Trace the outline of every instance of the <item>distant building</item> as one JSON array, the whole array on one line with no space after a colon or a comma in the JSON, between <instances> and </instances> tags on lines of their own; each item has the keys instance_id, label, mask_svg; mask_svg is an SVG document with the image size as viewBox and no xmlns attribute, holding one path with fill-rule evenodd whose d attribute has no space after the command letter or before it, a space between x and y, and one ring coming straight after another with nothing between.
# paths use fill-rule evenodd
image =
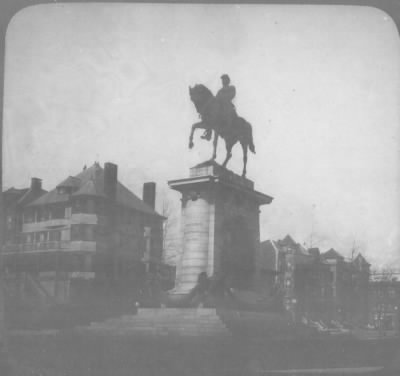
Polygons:
<instances>
[{"instance_id":1,"label":"distant building","mask_svg":"<svg viewBox=\"0 0 400 376\"><path fill-rule=\"evenodd\" d=\"M298 317L305 316L316 319L333 320L331 319L366 322L368 313L368 289L369 265L360 253L353 261L346 259L333 249L321 254L318 248L307 249L295 241L288 234L283 240L268 240L261 243L260 252L258 256L258 273L262 276L265 288L272 288L281 291L287 308Z\"/></svg>"},{"instance_id":2,"label":"distant building","mask_svg":"<svg viewBox=\"0 0 400 376\"><path fill-rule=\"evenodd\" d=\"M274 286L274 291L280 291L283 297L287 310L291 311L296 317L303 315L315 317L320 317L323 310L323 302L329 292L327 287L328 269L321 261L319 257L319 250L310 252L300 244L295 242L291 236L287 235L285 238L277 241L269 240L261 243L261 250L258 262L259 268L259 273L264 276L265 286Z\"/></svg>"},{"instance_id":3,"label":"distant building","mask_svg":"<svg viewBox=\"0 0 400 376\"><path fill-rule=\"evenodd\" d=\"M369 323L376 328L382 330L391 330L400 331L400 282L397 275L393 275L389 274L382 274L371 276L369 294Z\"/></svg>"},{"instance_id":4,"label":"distant building","mask_svg":"<svg viewBox=\"0 0 400 376\"><path fill-rule=\"evenodd\" d=\"M164 218L155 211L155 183L145 183L143 190L143 201L117 180L117 165L106 162L103 169L97 162L75 176L69 176L48 192L42 190L38 179L33 179L30 190L10 190L5 192L7 207L6 220L14 225L7 228L7 241L3 251L4 265L9 279L15 278L16 294L26 295L33 292L45 299L50 298L59 301L67 301L72 297L81 295L88 285L97 289L128 289L143 281L146 273L155 269L162 259L162 224Z\"/></svg>"},{"instance_id":5,"label":"distant building","mask_svg":"<svg viewBox=\"0 0 400 376\"><path fill-rule=\"evenodd\" d=\"M332 307L333 316L339 320L366 324L368 321L368 294L370 270L370 265L360 253L357 256L354 260L347 260L333 248L321 255L326 265L328 265L331 273L331 284L333 296Z\"/></svg>"}]
</instances>

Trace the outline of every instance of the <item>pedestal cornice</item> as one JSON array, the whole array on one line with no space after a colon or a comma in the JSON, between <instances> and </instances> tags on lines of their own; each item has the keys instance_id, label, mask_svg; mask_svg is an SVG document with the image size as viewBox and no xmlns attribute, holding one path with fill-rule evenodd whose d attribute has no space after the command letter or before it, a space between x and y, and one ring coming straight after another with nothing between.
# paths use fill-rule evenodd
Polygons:
<instances>
[{"instance_id":1,"label":"pedestal cornice","mask_svg":"<svg viewBox=\"0 0 400 376\"><path fill-rule=\"evenodd\" d=\"M168 181L169 186L173 189L182 193L187 192L202 185L218 184L245 194L248 197L256 201L258 205L270 204L274 198L258 191L254 190L254 183L250 180L233 173L232 171L228 170L214 162L205 162L190 169L190 177L188 178L173 180Z\"/></svg>"}]
</instances>

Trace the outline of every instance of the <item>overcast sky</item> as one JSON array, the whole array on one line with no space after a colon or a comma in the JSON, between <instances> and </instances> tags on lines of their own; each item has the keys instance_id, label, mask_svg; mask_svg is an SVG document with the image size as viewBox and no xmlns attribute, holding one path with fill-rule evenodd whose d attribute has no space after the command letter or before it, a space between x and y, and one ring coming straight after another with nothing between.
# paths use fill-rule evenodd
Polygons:
<instances>
[{"instance_id":1,"label":"overcast sky","mask_svg":"<svg viewBox=\"0 0 400 376\"><path fill-rule=\"evenodd\" d=\"M66 176L77 174L85 164L110 161L119 165L119 179L140 196L143 181L156 180L160 191L167 190L165 181L187 177L189 168L211 156L211 144L196 138L194 151L187 150L189 130L198 117L188 95L188 86L202 82L215 93L220 87L220 75L228 72L237 90L235 102L238 113L252 123L257 153L249 156L248 178L254 180L257 189L275 198L271 205L264 207L261 214L261 239L279 239L289 233L300 243L310 242L324 250L333 247L348 257L353 243L373 263L400 262L400 186L399 151L400 47L397 29L389 16L379 10L365 7L323 6L219 5L61 4L29 7L16 15L9 26L6 42L4 132L4 186L26 187L33 176L42 178L45 189L51 189ZM241 172L241 149L236 147L229 168ZM224 143L220 143L218 162L224 159ZM178 196L170 196L178 203Z\"/></svg>"}]
</instances>

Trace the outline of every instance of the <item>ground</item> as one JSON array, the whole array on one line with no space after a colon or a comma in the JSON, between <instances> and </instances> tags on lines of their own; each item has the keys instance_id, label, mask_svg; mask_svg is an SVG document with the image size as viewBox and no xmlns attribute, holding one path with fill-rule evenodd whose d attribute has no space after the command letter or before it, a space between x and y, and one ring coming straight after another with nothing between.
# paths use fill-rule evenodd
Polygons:
<instances>
[{"instance_id":1,"label":"ground","mask_svg":"<svg viewBox=\"0 0 400 376\"><path fill-rule=\"evenodd\" d=\"M108 336L72 331L36 333L30 332L15 332L9 336L8 348L14 376L160 376L229 376L248 376L259 375L266 369L314 368L319 367L323 368L372 366L384 362L384 358L395 348L400 348L398 342L387 342L382 346L370 341L361 346L352 341L324 343L317 341L272 343L268 341L257 342L243 338L224 339L174 338L161 338L155 339L126 336Z\"/></svg>"},{"instance_id":2,"label":"ground","mask_svg":"<svg viewBox=\"0 0 400 376\"><path fill-rule=\"evenodd\" d=\"M71 333L65 333L58 335L18 335L9 340L9 352L14 362L19 365L19 371L35 370L36 374L27 373L26 375L61 376L93 376L118 376L193 375L234 375L232 368L237 367L237 362L221 341L205 343L194 339L187 341L162 340L158 341L143 339L139 340L131 338L79 335ZM26 376L23 372L20 376Z\"/></svg>"}]
</instances>

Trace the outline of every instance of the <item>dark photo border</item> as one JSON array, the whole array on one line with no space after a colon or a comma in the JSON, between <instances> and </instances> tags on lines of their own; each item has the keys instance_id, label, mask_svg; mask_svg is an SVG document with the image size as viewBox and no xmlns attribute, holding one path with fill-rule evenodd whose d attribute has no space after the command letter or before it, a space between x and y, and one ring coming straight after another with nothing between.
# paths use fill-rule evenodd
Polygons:
<instances>
[{"instance_id":1,"label":"dark photo border","mask_svg":"<svg viewBox=\"0 0 400 376\"><path fill-rule=\"evenodd\" d=\"M146 0L142 1L128 0L64 0L60 1L54 0L0 0L0 51L1 55L0 62L0 251L2 247L5 231L5 226L3 212L3 117L4 95L5 66L6 36L8 26L12 18L20 11L25 8L41 4L53 4L102 3L149 4L153 3L160 4L233 4L288 5L335 5L371 7L376 8L384 12L391 17L396 25L399 35L400 33L400 0L293 0L259 0L243 1L235 0L231 1L211 0L192 1L188 0L184 1L177 0L167 1L160 0L150 1ZM4 361L4 353L7 358L7 350L4 319L3 311L4 305L2 295L1 278L3 277L0 275L0 376L3 375L1 363ZM0 272L1 274L1 255L0 253Z\"/></svg>"}]
</instances>

